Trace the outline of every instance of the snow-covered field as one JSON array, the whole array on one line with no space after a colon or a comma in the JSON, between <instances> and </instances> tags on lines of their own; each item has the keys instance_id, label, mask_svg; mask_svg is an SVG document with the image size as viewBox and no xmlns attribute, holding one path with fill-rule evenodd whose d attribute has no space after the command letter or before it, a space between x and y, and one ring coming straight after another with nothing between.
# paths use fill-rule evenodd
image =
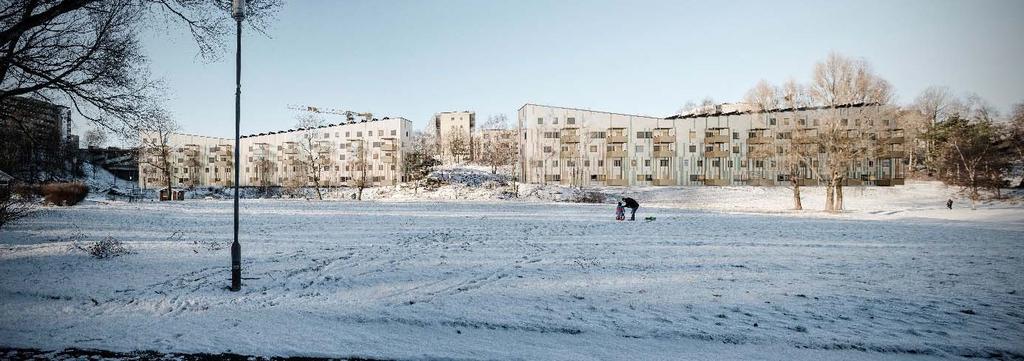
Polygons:
<instances>
[{"instance_id":1,"label":"snow-covered field","mask_svg":"<svg viewBox=\"0 0 1024 361\"><path fill-rule=\"evenodd\" d=\"M1024 214L1018 204L987 204L977 211L942 208L946 191L931 183L906 187L847 190L848 213L836 216L812 212L789 212L784 188L691 188L630 190L644 205L637 216L657 216L654 222L614 222L610 205L491 201L367 202L284 200L244 200L242 232L245 283L241 293L228 292L231 201L197 200L169 203L94 202L70 208L53 208L0 232L0 346L57 349L68 347L175 352L230 352L253 355L473 359L750 359L780 360L925 359L970 357L1024 359ZM127 242L134 253L109 259L94 259L71 244L98 240L108 236ZM807 208L820 208L820 190L808 189Z\"/></svg>"}]
</instances>

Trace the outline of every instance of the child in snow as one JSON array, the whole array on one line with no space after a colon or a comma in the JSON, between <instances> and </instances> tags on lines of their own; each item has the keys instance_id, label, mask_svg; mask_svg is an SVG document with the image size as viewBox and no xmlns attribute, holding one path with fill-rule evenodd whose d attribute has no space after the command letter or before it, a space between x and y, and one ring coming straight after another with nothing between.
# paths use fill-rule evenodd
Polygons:
<instances>
[{"instance_id":1,"label":"child in snow","mask_svg":"<svg viewBox=\"0 0 1024 361\"><path fill-rule=\"evenodd\" d=\"M625 219L624 210L625 209L622 203L623 202L618 202L618 204L616 208L616 220L618 221L622 221Z\"/></svg>"}]
</instances>

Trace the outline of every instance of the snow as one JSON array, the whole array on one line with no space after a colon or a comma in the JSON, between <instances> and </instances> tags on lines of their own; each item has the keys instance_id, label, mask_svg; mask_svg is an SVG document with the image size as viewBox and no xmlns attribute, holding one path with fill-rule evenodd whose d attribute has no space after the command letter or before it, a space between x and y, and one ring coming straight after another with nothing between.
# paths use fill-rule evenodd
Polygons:
<instances>
[{"instance_id":1,"label":"snow","mask_svg":"<svg viewBox=\"0 0 1024 361\"><path fill-rule=\"evenodd\" d=\"M554 203L568 187L523 185L523 190L549 193L513 201L497 200L502 189L460 176L433 191L393 187L367 190L377 201L243 200L241 232L245 280L242 293L227 292L232 202L224 200L131 203L94 200L72 208L53 207L0 233L0 346L60 349L68 347L173 352L226 352L270 356L316 356L415 359L704 359L889 360L1024 357L1024 236L1024 211L1012 201L984 203L974 212L961 200L953 211L942 203L953 191L935 183L915 183L905 187L847 189L847 212L835 216L816 211L789 211L788 188L601 188L607 195L631 195L643 204L637 217L656 216L655 222L615 222L611 205ZM109 259L93 259L73 245L109 237L124 241L133 253ZM821 209L820 189L806 188L805 207Z\"/></svg>"}]
</instances>

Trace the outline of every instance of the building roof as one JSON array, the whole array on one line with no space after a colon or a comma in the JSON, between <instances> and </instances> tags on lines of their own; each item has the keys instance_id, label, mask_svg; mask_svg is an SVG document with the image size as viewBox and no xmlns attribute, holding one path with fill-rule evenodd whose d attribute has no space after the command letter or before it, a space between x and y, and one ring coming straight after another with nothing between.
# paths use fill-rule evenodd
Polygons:
<instances>
[{"instance_id":1,"label":"building roof","mask_svg":"<svg viewBox=\"0 0 1024 361\"><path fill-rule=\"evenodd\" d=\"M8 182L14 179L14 177L2 171L0 171L0 181L7 182Z\"/></svg>"},{"instance_id":2,"label":"building roof","mask_svg":"<svg viewBox=\"0 0 1024 361\"><path fill-rule=\"evenodd\" d=\"M535 106L561 109L592 112L597 113L601 113L606 114L628 116L649 118L662 119L661 117L645 115L636 114L618 113L613 112L601 111L589 109L567 107L546 105L540 104L530 103L526 103L518 109L521 110L525 107L530 105Z\"/></svg>"},{"instance_id":3,"label":"building roof","mask_svg":"<svg viewBox=\"0 0 1024 361\"><path fill-rule=\"evenodd\" d=\"M728 112L714 113L690 114L683 114L666 117L665 119L688 119L715 116L723 116L734 115L751 114L770 113L792 111L796 111L819 110L831 108L830 106L810 106L812 107L778 108L764 111L756 110L749 110L745 111L733 110ZM835 106L840 109L866 106L881 105L878 103L859 102Z\"/></svg>"}]
</instances>

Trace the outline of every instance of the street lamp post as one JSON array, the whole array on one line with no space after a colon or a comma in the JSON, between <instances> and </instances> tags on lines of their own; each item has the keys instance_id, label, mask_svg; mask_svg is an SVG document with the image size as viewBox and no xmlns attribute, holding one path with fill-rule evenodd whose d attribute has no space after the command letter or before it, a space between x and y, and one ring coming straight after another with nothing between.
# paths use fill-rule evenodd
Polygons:
<instances>
[{"instance_id":1,"label":"street lamp post","mask_svg":"<svg viewBox=\"0 0 1024 361\"><path fill-rule=\"evenodd\" d=\"M241 42L242 22L245 16L245 10L246 0L233 0L232 5L232 16L236 22L236 82L235 105L235 133L234 156L234 181L233 185L234 191L233 218L233 242L231 248L231 291L239 291L241 288L241 248L238 240L239 226L239 197L238 192L239 184L240 138L240 108Z\"/></svg>"}]
</instances>

